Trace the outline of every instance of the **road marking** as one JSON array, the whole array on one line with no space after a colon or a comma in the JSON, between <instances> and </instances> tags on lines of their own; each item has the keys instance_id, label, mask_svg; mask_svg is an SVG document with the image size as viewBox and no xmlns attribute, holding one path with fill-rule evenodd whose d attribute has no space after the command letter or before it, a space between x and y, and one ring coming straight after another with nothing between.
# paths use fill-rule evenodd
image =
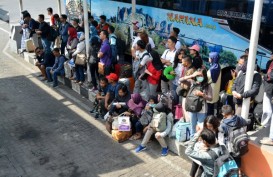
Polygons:
<instances>
[{"instance_id":1,"label":"road marking","mask_svg":"<svg viewBox=\"0 0 273 177\"><path fill-rule=\"evenodd\" d=\"M9 34L11 33L5 29L0 27L0 31L1 30Z\"/></svg>"}]
</instances>

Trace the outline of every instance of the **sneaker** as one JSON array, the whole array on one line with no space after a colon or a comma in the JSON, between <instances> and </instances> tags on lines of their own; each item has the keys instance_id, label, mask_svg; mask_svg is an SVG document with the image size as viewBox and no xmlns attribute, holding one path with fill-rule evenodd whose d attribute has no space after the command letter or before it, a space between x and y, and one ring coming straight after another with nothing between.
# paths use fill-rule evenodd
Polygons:
<instances>
[{"instance_id":1,"label":"sneaker","mask_svg":"<svg viewBox=\"0 0 273 177\"><path fill-rule=\"evenodd\" d=\"M95 114L99 112L95 109L93 109L89 111L91 114Z\"/></svg>"},{"instance_id":2,"label":"sneaker","mask_svg":"<svg viewBox=\"0 0 273 177\"><path fill-rule=\"evenodd\" d=\"M51 87L56 88L59 86L57 84L52 84L54 85Z\"/></svg>"},{"instance_id":3,"label":"sneaker","mask_svg":"<svg viewBox=\"0 0 273 177\"><path fill-rule=\"evenodd\" d=\"M136 148L135 152L138 153L142 151L146 150L146 147L144 147L140 145Z\"/></svg>"},{"instance_id":4,"label":"sneaker","mask_svg":"<svg viewBox=\"0 0 273 177\"><path fill-rule=\"evenodd\" d=\"M161 155L163 156L167 156L168 154L168 147L166 148L162 148L162 152Z\"/></svg>"},{"instance_id":5,"label":"sneaker","mask_svg":"<svg viewBox=\"0 0 273 177\"><path fill-rule=\"evenodd\" d=\"M53 82L53 80L47 80L47 83Z\"/></svg>"}]
</instances>

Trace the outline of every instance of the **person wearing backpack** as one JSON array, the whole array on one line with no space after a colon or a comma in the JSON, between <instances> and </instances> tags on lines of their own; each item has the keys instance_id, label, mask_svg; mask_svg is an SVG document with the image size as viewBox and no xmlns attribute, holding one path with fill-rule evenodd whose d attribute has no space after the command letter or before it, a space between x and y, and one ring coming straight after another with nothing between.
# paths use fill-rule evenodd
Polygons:
<instances>
[{"instance_id":1,"label":"person wearing backpack","mask_svg":"<svg viewBox=\"0 0 273 177\"><path fill-rule=\"evenodd\" d=\"M71 25L67 22L67 15L63 14L61 15L60 16L60 20L61 24L59 28L59 32L61 39L61 53L62 55L65 54L65 47L66 47L69 36L68 33L68 29Z\"/></svg>"},{"instance_id":2,"label":"person wearing backpack","mask_svg":"<svg viewBox=\"0 0 273 177\"><path fill-rule=\"evenodd\" d=\"M185 149L185 154L191 158L201 163L204 170L202 177L212 177L214 173L214 165L215 159L210 155L209 151L212 151L219 156L221 152L218 144L216 141L216 135L212 130L208 129L204 129L202 130L200 129L194 136L190 141L186 150ZM203 148L202 149L204 150L196 149L195 148L196 143L200 142L201 141L199 140L201 140Z\"/></svg>"},{"instance_id":3,"label":"person wearing backpack","mask_svg":"<svg viewBox=\"0 0 273 177\"><path fill-rule=\"evenodd\" d=\"M152 120L148 127L148 128L141 143L135 150L136 153L146 150L146 146L152 135L155 133L155 137L158 141L160 144L162 148L161 155L163 156L167 156L168 154L168 147L164 138L170 133L172 128L173 122L173 115L171 111L172 110L166 109L166 105L161 102L160 102L154 107L153 111L154 111Z\"/></svg>"},{"instance_id":4,"label":"person wearing backpack","mask_svg":"<svg viewBox=\"0 0 273 177\"><path fill-rule=\"evenodd\" d=\"M225 144L227 148L233 157L239 168L241 165L241 160L240 156L244 155L247 151L247 142L248 142L246 132L246 126L252 121L248 119L245 119L237 115L234 115L234 113L231 106L229 105L224 105L221 110L222 111L223 119L219 127L219 132L223 134L224 137L221 143L221 144ZM243 144L245 144L246 146L237 147L237 143L238 145ZM235 138L239 137L239 136L243 138L236 140ZM238 142L241 141L242 143Z\"/></svg>"},{"instance_id":5,"label":"person wearing backpack","mask_svg":"<svg viewBox=\"0 0 273 177\"><path fill-rule=\"evenodd\" d=\"M117 36L113 33L115 32L115 28L113 26L109 26L108 30L109 36L109 41L111 49L112 58L111 59L113 67L114 69L115 65L116 63L117 65Z\"/></svg>"},{"instance_id":6,"label":"person wearing backpack","mask_svg":"<svg viewBox=\"0 0 273 177\"><path fill-rule=\"evenodd\" d=\"M152 60L152 58L145 48L146 46L144 41L141 40L137 41L136 54L133 63L133 73L135 80L135 84L134 91L132 92L136 93L140 93L141 86L143 91L144 89L145 91L145 86L146 86L145 82L144 82L140 79L140 75L145 71L147 63Z\"/></svg>"},{"instance_id":7,"label":"person wearing backpack","mask_svg":"<svg viewBox=\"0 0 273 177\"><path fill-rule=\"evenodd\" d=\"M188 111L188 114L190 118L191 126L191 135L193 136L196 132L196 128L197 124L202 124L207 114L207 101L211 101L213 99L213 95L211 86L208 82L207 72L206 69L199 69L199 70L195 72L192 76L188 76L184 77L184 79L191 78L195 75L195 80L192 85L186 97L185 106L186 111ZM183 82L183 79L179 79L182 80Z\"/></svg>"}]
</instances>

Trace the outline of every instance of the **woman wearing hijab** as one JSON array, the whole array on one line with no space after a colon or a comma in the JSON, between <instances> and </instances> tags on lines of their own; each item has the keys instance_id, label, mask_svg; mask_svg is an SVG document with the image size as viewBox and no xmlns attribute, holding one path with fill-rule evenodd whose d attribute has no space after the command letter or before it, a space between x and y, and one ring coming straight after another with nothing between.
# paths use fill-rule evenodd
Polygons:
<instances>
[{"instance_id":1,"label":"woman wearing hijab","mask_svg":"<svg viewBox=\"0 0 273 177\"><path fill-rule=\"evenodd\" d=\"M139 123L139 119L143 110L144 109L147 102L146 101L142 99L141 95L138 93L134 93L136 94L131 94L131 98L128 103L129 111L125 113L127 115L131 117L131 121L134 128L135 127L136 134L131 138L135 140L136 140L141 138L141 134L143 130L143 126Z\"/></svg>"},{"instance_id":2,"label":"woman wearing hijab","mask_svg":"<svg viewBox=\"0 0 273 177\"><path fill-rule=\"evenodd\" d=\"M162 68L163 70L163 65L160 59L160 58L159 54L155 51L151 51L150 53L153 59L151 62L149 62L145 71L145 72L147 75L147 87L146 92L148 97L153 96L157 96L156 91L161 78Z\"/></svg>"},{"instance_id":3,"label":"woman wearing hijab","mask_svg":"<svg viewBox=\"0 0 273 177\"><path fill-rule=\"evenodd\" d=\"M209 62L211 63L211 67L209 69L207 73L208 79L208 83L212 84L211 85L213 95L212 97L212 101L207 101L208 106L208 110L207 115L214 115L214 107L215 103L217 103L219 99L219 95L221 83L221 67L219 63L220 57L218 53L216 52L213 52L209 53Z\"/></svg>"},{"instance_id":4,"label":"woman wearing hijab","mask_svg":"<svg viewBox=\"0 0 273 177\"><path fill-rule=\"evenodd\" d=\"M73 27L69 27L68 30L68 34L69 36L66 48L67 48L68 54L69 54L69 58L71 58L73 52L76 50L77 46L77 45L79 41L77 37L77 32L75 28Z\"/></svg>"}]
</instances>

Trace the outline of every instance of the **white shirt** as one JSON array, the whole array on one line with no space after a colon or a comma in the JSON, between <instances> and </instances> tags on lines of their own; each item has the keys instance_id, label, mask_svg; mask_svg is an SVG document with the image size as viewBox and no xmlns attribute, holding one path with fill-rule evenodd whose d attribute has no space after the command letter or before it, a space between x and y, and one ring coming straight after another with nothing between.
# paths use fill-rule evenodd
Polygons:
<instances>
[{"instance_id":1,"label":"white shirt","mask_svg":"<svg viewBox=\"0 0 273 177\"><path fill-rule=\"evenodd\" d=\"M176 74L174 81L173 79L173 84L178 85L178 82L180 78L182 73L182 69L183 67L182 63L178 63L177 67L174 69L174 70Z\"/></svg>"},{"instance_id":2,"label":"white shirt","mask_svg":"<svg viewBox=\"0 0 273 177\"><path fill-rule=\"evenodd\" d=\"M137 43L138 40L142 40L141 39L139 36L135 38L132 45L132 48L136 47ZM155 48L155 45L153 39L149 37L149 43L151 46L151 48Z\"/></svg>"},{"instance_id":3,"label":"white shirt","mask_svg":"<svg viewBox=\"0 0 273 177\"><path fill-rule=\"evenodd\" d=\"M142 51L144 52L136 51L136 57L139 59L143 58L142 59L140 63L140 65L144 66L145 65L150 61L152 61L152 57L151 59L150 55L145 55L144 57L142 56L146 53L148 53L147 50Z\"/></svg>"},{"instance_id":4,"label":"white shirt","mask_svg":"<svg viewBox=\"0 0 273 177\"><path fill-rule=\"evenodd\" d=\"M161 57L162 59L170 61L173 66L174 58L175 60L176 49L172 51L170 49L166 49L162 55ZM168 67L166 65L163 67Z\"/></svg>"}]
</instances>

